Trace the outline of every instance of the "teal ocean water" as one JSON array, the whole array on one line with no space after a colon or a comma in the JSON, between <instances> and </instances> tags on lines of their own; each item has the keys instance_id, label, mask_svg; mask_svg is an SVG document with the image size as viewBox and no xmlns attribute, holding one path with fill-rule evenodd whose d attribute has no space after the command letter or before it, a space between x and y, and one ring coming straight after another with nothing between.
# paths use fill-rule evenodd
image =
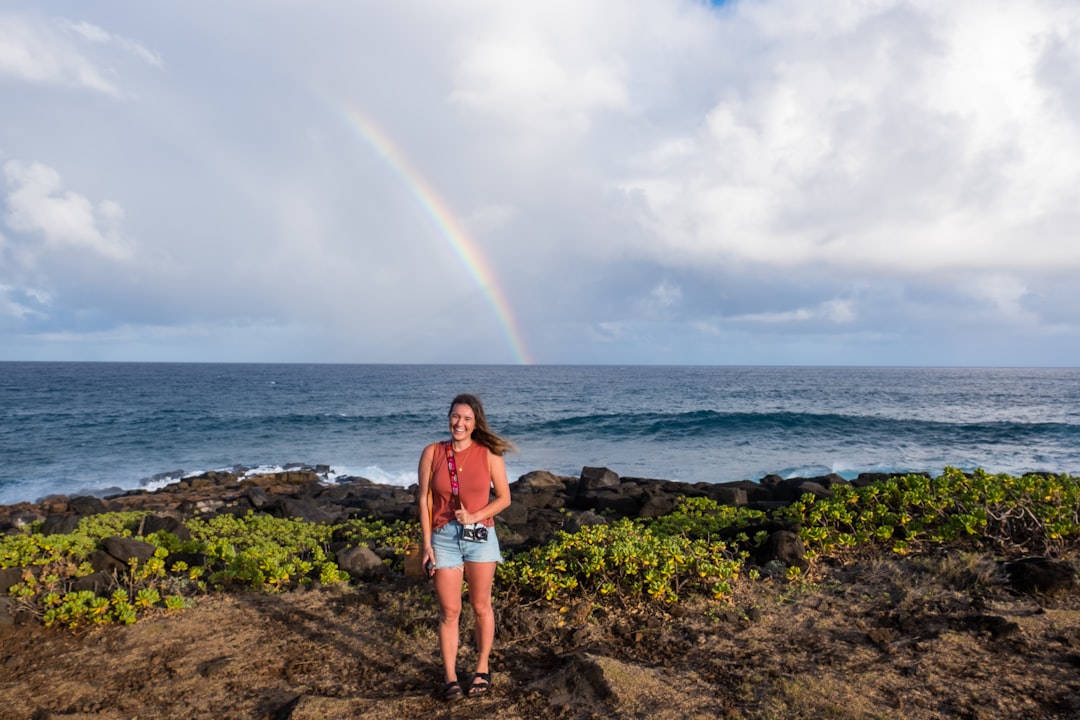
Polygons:
<instances>
[{"instance_id":1,"label":"teal ocean water","mask_svg":"<svg viewBox=\"0 0 1080 720\"><path fill-rule=\"evenodd\" d=\"M511 480L536 468L576 476L583 466L607 466L621 475L711 482L836 472L848 478L865 471L939 471L946 466L1014 473L1039 470L1080 473L1080 369L923 369L897 368L329 365L0 362L0 503L34 500L50 493L99 494L159 485L212 468L266 469L298 464L330 466L329 480L348 474L405 486L414 482L417 459L424 444L444 436L448 402L459 391L477 392L484 400L493 428L517 443L520 452L506 457Z\"/></svg>"}]
</instances>

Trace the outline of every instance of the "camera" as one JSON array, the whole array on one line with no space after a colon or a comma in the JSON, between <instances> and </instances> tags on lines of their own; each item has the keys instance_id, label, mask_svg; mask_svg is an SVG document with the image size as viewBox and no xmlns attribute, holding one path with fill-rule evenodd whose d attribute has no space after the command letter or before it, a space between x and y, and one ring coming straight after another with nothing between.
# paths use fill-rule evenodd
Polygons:
<instances>
[{"instance_id":1,"label":"camera","mask_svg":"<svg viewBox=\"0 0 1080 720\"><path fill-rule=\"evenodd\" d=\"M488 538L488 529L481 523L474 523L463 527L463 539L467 541L478 542L485 542Z\"/></svg>"}]
</instances>

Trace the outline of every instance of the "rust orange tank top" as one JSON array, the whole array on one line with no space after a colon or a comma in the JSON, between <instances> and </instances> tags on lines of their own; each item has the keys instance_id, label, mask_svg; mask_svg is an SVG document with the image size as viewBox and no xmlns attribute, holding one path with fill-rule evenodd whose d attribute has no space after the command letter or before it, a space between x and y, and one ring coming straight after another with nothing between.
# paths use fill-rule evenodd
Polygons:
<instances>
[{"instance_id":1,"label":"rust orange tank top","mask_svg":"<svg viewBox=\"0 0 1080 720\"><path fill-rule=\"evenodd\" d=\"M460 498L463 508L474 512L486 506L490 499L491 481L488 463L488 448L475 442L466 449L454 454L458 477ZM457 507L452 500L450 477L445 450L440 442L434 445L433 461L434 473L432 480L433 529L441 527L454 519L454 511ZM493 525L493 520L489 519L483 523L489 527Z\"/></svg>"}]
</instances>

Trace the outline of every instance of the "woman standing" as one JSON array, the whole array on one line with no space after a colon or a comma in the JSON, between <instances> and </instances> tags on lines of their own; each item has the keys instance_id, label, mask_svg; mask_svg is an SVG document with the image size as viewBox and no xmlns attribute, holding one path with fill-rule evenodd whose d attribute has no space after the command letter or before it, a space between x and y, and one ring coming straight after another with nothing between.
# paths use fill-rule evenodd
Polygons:
<instances>
[{"instance_id":1,"label":"woman standing","mask_svg":"<svg viewBox=\"0 0 1080 720\"><path fill-rule=\"evenodd\" d=\"M445 675L442 697L447 700L457 700L465 695L457 676L456 662L459 645L459 621L462 605L462 581L467 583L476 626L477 662L468 691L469 696L481 695L489 690L491 681L489 658L495 635L495 622L491 599L496 564L502 560L493 522L493 517L509 506L511 501L503 456L514 445L491 432L480 400L472 394L460 394L452 401L448 415L451 440L426 446L418 463L419 507L423 541L423 560L433 578L440 609L439 636Z\"/></svg>"}]
</instances>

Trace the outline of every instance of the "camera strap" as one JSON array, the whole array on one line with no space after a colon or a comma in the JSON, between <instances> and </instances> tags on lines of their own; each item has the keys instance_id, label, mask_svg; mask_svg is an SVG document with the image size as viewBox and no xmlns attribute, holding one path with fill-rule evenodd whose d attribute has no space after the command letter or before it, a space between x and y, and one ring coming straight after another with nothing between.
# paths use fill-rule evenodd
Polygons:
<instances>
[{"instance_id":1,"label":"camera strap","mask_svg":"<svg viewBox=\"0 0 1080 720\"><path fill-rule=\"evenodd\" d=\"M457 472L455 458L451 443L443 441L442 444L445 450L451 486L451 493L453 497L457 499L458 506L461 506L460 495L460 489Z\"/></svg>"}]
</instances>

